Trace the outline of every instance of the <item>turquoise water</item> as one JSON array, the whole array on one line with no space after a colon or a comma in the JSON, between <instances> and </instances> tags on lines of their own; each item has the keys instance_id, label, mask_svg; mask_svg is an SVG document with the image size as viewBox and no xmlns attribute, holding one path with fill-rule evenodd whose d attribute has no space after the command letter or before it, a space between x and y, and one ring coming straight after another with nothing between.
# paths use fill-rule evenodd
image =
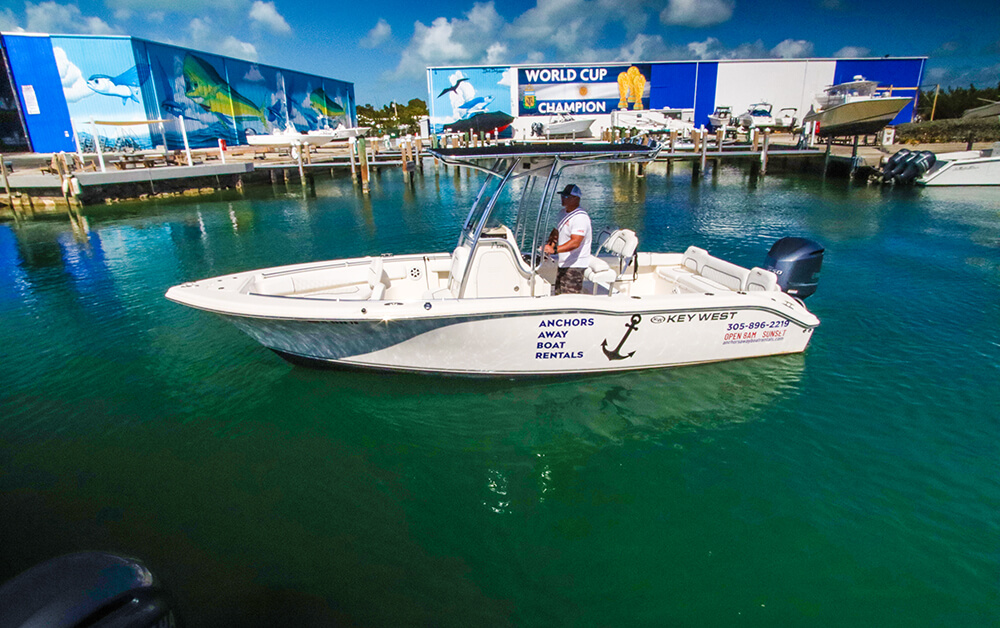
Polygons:
<instances>
[{"instance_id":1,"label":"turquoise water","mask_svg":"<svg viewBox=\"0 0 1000 628\"><path fill-rule=\"evenodd\" d=\"M450 249L481 179L430 167L409 186L393 171L376 178L368 200L345 178L318 180L314 192L292 185L180 202L92 208L84 239L59 220L0 227L0 581L58 554L95 548L139 556L165 581L187 626L490 626L839 625L980 626L1000 624L1000 296L1000 195L989 189L920 190L854 186L844 181L773 175L757 185L735 168L692 184L689 170L655 166L644 180L604 167L577 174L595 224L635 228L644 250L682 250L692 243L745 266L759 265L771 243L786 234L815 238L828 248L818 292L807 303L823 322L803 355L565 381L511 382L319 371L290 366L220 319L170 303L161 296L171 284L236 271L326 258Z\"/></svg>"}]
</instances>

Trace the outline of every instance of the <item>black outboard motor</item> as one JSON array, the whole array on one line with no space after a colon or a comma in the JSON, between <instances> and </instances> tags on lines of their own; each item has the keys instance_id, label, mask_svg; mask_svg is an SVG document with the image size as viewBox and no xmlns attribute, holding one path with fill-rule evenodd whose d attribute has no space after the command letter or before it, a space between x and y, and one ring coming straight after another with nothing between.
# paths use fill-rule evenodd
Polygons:
<instances>
[{"instance_id":1,"label":"black outboard motor","mask_svg":"<svg viewBox=\"0 0 1000 628\"><path fill-rule=\"evenodd\" d=\"M50 628L68 628L82 626L90 628L121 628L174 627L176 623L165 593L145 566L137 560L100 552L83 552L59 557L33 567L0 586L0 628L23 628L38 626Z\"/></svg>"},{"instance_id":2,"label":"black outboard motor","mask_svg":"<svg viewBox=\"0 0 1000 628\"><path fill-rule=\"evenodd\" d=\"M544 136L544 128L543 124L539 122L531 123L531 135L540 137Z\"/></svg>"},{"instance_id":3,"label":"black outboard motor","mask_svg":"<svg viewBox=\"0 0 1000 628\"><path fill-rule=\"evenodd\" d=\"M898 151L889 158L883 166L882 172L884 181L889 182L894 178L894 173L897 165L907 157L912 152L905 148Z\"/></svg>"},{"instance_id":4,"label":"black outboard motor","mask_svg":"<svg viewBox=\"0 0 1000 628\"><path fill-rule=\"evenodd\" d=\"M922 151L911 155L914 155L906 160L906 166L904 170L895 177L897 181L903 183L912 183L915 179L928 171L936 162L936 157L932 151Z\"/></svg>"},{"instance_id":5,"label":"black outboard motor","mask_svg":"<svg viewBox=\"0 0 1000 628\"><path fill-rule=\"evenodd\" d=\"M779 240L772 246L765 259L764 269L773 272L777 275L779 285L783 291L792 296L803 299L813 294L816 290L824 252L824 248L813 240L796 237L786 237Z\"/></svg>"}]
</instances>

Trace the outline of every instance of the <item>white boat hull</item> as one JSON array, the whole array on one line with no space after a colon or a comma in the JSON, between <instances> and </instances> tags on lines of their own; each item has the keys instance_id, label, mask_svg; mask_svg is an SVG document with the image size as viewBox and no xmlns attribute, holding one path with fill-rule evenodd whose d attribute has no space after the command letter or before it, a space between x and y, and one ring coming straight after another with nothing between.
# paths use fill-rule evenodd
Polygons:
<instances>
[{"instance_id":1,"label":"white boat hull","mask_svg":"<svg viewBox=\"0 0 1000 628\"><path fill-rule=\"evenodd\" d=\"M876 133L889 124L912 99L900 97L886 97L853 101L831 107L806 116L802 122L819 122L818 136L864 135Z\"/></svg>"},{"instance_id":2,"label":"white boat hull","mask_svg":"<svg viewBox=\"0 0 1000 628\"><path fill-rule=\"evenodd\" d=\"M247 143L252 146L286 146L299 145L322 146L336 139L331 135L291 134L280 134L258 135L248 134L246 137Z\"/></svg>"},{"instance_id":3,"label":"white boat hull","mask_svg":"<svg viewBox=\"0 0 1000 628\"><path fill-rule=\"evenodd\" d=\"M293 361L342 367L489 377L584 374L665 367L802 352L819 321L797 301L780 291L743 291L681 292L653 267L644 267L641 279L646 296L591 294L531 297L457 298L425 295L395 299L392 284L380 300L350 298L345 292L315 292L309 297L258 294L261 278L291 276L297 271L324 267L301 265L210 279L171 288L166 297L182 304L219 314L264 346ZM414 272L429 260L440 268L449 265L449 254L386 257L386 269L394 265L400 270L390 272L411 296L436 285L413 280L435 275L430 266ZM330 262L325 265L365 267L371 258ZM681 260L678 254L651 254L678 267Z\"/></svg>"},{"instance_id":4,"label":"white boat hull","mask_svg":"<svg viewBox=\"0 0 1000 628\"><path fill-rule=\"evenodd\" d=\"M1000 185L1000 156L948 160L946 155L940 155L938 164L921 177L916 179L917 184L930 187L935 186L947 186Z\"/></svg>"},{"instance_id":5,"label":"white boat hull","mask_svg":"<svg viewBox=\"0 0 1000 628\"><path fill-rule=\"evenodd\" d=\"M566 122L551 123L546 126L546 134L550 136L561 136L570 135L577 136L587 134L594 120L593 119L579 119Z\"/></svg>"}]
</instances>

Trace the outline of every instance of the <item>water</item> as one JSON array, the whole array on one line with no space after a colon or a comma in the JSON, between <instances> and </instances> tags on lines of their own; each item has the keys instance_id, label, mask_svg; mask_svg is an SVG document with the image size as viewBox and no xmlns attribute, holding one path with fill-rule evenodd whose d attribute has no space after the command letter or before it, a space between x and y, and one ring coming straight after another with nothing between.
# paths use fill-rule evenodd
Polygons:
<instances>
[{"instance_id":1,"label":"water","mask_svg":"<svg viewBox=\"0 0 1000 628\"><path fill-rule=\"evenodd\" d=\"M163 292L176 283L235 271L326 258L450 249L481 179L430 169L408 187L394 171L375 180L369 201L346 178L320 180L312 198L295 185L181 202L90 209L90 233L83 241L59 220L0 229L0 581L63 552L99 549L139 556L165 581L187 626L357 625L362 626L862 625L979 626L1000 624L1000 411L1000 335L1000 198L993 189L885 190L811 178L771 176L756 186L740 170L727 170L693 187L688 170L654 167L644 181L599 168L577 174L595 224L635 228L645 250L684 250L690 243L747 266L759 264L771 242L787 234L812 237L828 247L818 293L808 303L823 322L803 355L565 381L478 381L310 370L288 365L218 318L165 301Z\"/></svg>"}]
</instances>

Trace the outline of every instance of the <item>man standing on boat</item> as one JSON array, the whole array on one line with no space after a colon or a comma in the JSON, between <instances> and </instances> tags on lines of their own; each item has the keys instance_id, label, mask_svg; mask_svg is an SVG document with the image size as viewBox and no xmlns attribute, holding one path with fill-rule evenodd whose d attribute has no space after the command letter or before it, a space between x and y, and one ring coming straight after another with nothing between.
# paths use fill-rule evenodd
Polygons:
<instances>
[{"instance_id":1,"label":"man standing on boat","mask_svg":"<svg viewBox=\"0 0 1000 628\"><path fill-rule=\"evenodd\" d=\"M544 252L551 254L558 254L558 269L555 287L555 294L574 294L582 292L584 270L588 267L592 243L592 235L591 220L585 210L580 207L581 192L578 186L569 183L559 194L566 213L556 228L558 235L556 242L551 241L545 245Z\"/></svg>"}]
</instances>

